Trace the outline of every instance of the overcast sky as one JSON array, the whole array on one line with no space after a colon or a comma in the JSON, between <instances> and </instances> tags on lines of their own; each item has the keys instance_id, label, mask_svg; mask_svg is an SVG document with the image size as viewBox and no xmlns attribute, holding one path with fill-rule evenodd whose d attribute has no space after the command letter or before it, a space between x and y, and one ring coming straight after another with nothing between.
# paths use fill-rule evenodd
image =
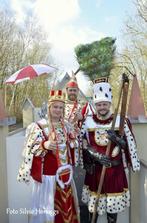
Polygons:
<instances>
[{"instance_id":1,"label":"overcast sky","mask_svg":"<svg viewBox=\"0 0 147 223\"><path fill-rule=\"evenodd\" d=\"M107 36L111 36L117 38L117 42L116 43L119 49L124 46L123 45L122 31L127 15L131 16L134 12L133 0L0 0L0 6L4 5L3 6L11 8L15 14L17 22L21 25L28 14L34 14L38 16L38 21L42 27L48 35L48 38L52 45L52 55L56 63L62 71L76 70L78 67L75 57L74 52L74 47L81 43L89 43L93 41L98 40L103 37Z\"/></svg>"}]
</instances>

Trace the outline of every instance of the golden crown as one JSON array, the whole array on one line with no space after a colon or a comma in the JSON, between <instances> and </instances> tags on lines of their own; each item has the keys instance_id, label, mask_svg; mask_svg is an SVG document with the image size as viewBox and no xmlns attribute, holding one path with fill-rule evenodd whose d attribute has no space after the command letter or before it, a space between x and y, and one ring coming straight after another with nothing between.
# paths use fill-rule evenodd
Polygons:
<instances>
[{"instance_id":1,"label":"golden crown","mask_svg":"<svg viewBox=\"0 0 147 223\"><path fill-rule=\"evenodd\" d=\"M49 103L54 101L58 101L65 102L65 93L61 90L50 90L49 95L49 100L48 101Z\"/></svg>"}]
</instances>

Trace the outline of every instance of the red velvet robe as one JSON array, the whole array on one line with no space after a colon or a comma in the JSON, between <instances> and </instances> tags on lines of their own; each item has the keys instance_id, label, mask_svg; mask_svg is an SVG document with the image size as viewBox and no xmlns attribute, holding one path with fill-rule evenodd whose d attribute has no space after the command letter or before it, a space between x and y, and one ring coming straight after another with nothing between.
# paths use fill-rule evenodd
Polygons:
<instances>
[{"instance_id":1,"label":"red velvet robe","mask_svg":"<svg viewBox=\"0 0 147 223\"><path fill-rule=\"evenodd\" d=\"M43 142L47 140L48 140L47 131L44 130L43 125L47 126L45 120L42 125L42 123L34 124L31 126L29 126L29 134L27 135L27 139L28 139L25 145L25 150L29 150L27 149L30 148L30 152L29 153L32 157L32 151L36 144L37 145L36 154L41 154L39 155L34 155L32 159L32 165L28 165L31 166L30 173L31 177L36 181L43 183L42 181L42 177L43 175L52 176L56 176L56 173L59 167L58 159L57 158L56 153L50 150L47 150L49 151L43 149ZM54 203L55 209L58 213L55 217L54 223L64 223L68 222L75 223L79 223L79 218L78 207L76 203L75 202L74 189L71 184L71 182L69 185L65 185L65 187L63 190L56 182L56 189L54 197ZM70 145L68 141L65 142L68 144L65 148L67 152L64 156L66 161L65 164L72 164L71 162ZM69 178L69 174L65 172L60 178L63 182L67 182ZM20 172L19 177L19 178L23 178L22 177L21 171L26 169L27 172L28 170L27 164L25 161L24 163ZM59 131L61 138L64 134L61 128ZM38 151L46 151L45 155L43 155ZM31 161L31 157L28 160L29 163ZM63 165L61 160L61 165L65 166L63 162ZM26 159L26 157L24 157L24 162ZM24 168L24 164L26 165L26 168ZM68 135L71 132L67 132ZM25 181L28 182L28 179ZM68 131L68 129L65 130ZM32 136L31 138L29 137ZM27 155L28 157L28 152Z\"/></svg>"},{"instance_id":2,"label":"red velvet robe","mask_svg":"<svg viewBox=\"0 0 147 223\"><path fill-rule=\"evenodd\" d=\"M128 185L124 168L122 160L122 156L121 151L120 151L117 156L113 157L110 155L110 159L113 160L121 160L121 164L120 165L109 168L106 169L106 171L101 193L119 193L124 191L124 189L128 188ZM98 186L101 174L102 169L102 165L98 163L95 166L95 170L93 175L86 173L85 180L85 185L88 185L90 190L93 191L97 191ZM89 143L91 147L95 149L94 150L102 154L104 154L106 153L107 145L105 146L99 145L96 143L95 136L95 132L93 131L88 131ZM98 122L104 125L112 121L112 116L111 118L104 121L100 120L97 119L95 115L94 118L95 122ZM130 158L127 151L128 149L127 147L125 152L128 162L130 161ZM110 150L110 154L112 154L112 152L115 146L116 146L113 142ZM86 162L86 155L83 154L84 162Z\"/></svg>"},{"instance_id":3,"label":"red velvet robe","mask_svg":"<svg viewBox=\"0 0 147 223\"><path fill-rule=\"evenodd\" d=\"M113 143L111 145L109 158L112 160L119 161L119 165L110 167L111 168L106 168L106 171L103 184L100 198L98 206L98 214L102 215L106 212L111 213L116 213L124 210L127 205L128 208L129 204L130 198L127 179L125 171L125 168L130 165L134 171L139 170L140 166L136 151L136 147L133 135L130 128L130 123L128 126L128 120L126 120L125 133L126 147L123 153L119 147ZM108 143L108 139L107 130L111 128L113 118L113 114L107 120L102 120L98 119L96 115L88 116L84 122L81 130L80 143L81 149L83 156L80 163L88 163L89 156L86 152L84 145L83 139L86 139L89 145L88 146L93 148L94 151L105 155ZM85 180L83 188L82 197L82 201L87 204L90 212L94 212L94 204L97 196L97 192L101 174L102 170L102 165L97 162L94 166L92 175L86 171ZM119 117L118 119L115 128L116 133L118 131L119 123Z\"/></svg>"}]
</instances>

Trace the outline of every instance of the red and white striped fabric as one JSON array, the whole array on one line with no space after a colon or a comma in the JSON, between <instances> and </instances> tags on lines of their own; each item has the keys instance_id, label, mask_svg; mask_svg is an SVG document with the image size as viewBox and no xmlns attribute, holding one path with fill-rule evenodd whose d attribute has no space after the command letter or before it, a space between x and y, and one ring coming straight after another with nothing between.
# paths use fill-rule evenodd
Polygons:
<instances>
[{"instance_id":1,"label":"red and white striped fabric","mask_svg":"<svg viewBox=\"0 0 147 223\"><path fill-rule=\"evenodd\" d=\"M47 74L55 72L58 69L56 68L48 65L42 64L33 64L35 65L30 65L23 68L16 72L8 78L5 82L7 84L16 84L21 82L25 80L29 80L44 74Z\"/></svg>"}]
</instances>

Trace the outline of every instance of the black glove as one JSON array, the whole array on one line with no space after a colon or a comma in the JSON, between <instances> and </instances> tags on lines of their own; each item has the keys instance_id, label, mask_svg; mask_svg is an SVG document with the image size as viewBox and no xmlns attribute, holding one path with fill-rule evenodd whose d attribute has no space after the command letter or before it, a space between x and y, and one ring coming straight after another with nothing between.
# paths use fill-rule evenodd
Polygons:
<instances>
[{"instance_id":1,"label":"black glove","mask_svg":"<svg viewBox=\"0 0 147 223\"><path fill-rule=\"evenodd\" d=\"M111 130L107 130L108 137L111 141L112 142L119 146L120 148L125 149L126 148L126 144L125 140L117 135L115 131Z\"/></svg>"},{"instance_id":2,"label":"black glove","mask_svg":"<svg viewBox=\"0 0 147 223\"><path fill-rule=\"evenodd\" d=\"M93 158L87 149L84 149L83 152L83 159L84 163L83 161L84 168L88 174L92 175L94 172L94 162Z\"/></svg>"},{"instance_id":3,"label":"black glove","mask_svg":"<svg viewBox=\"0 0 147 223\"><path fill-rule=\"evenodd\" d=\"M100 163L100 164L105 166L106 167L111 167L111 162L110 158L106 155L100 154L99 158L96 159L96 162Z\"/></svg>"},{"instance_id":4,"label":"black glove","mask_svg":"<svg viewBox=\"0 0 147 223\"><path fill-rule=\"evenodd\" d=\"M90 153L88 149L84 149L83 152L83 156L84 162L90 165L91 164L93 164L93 158Z\"/></svg>"},{"instance_id":5,"label":"black glove","mask_svg":"<svg viewBox=\"0 0 147 223\"><path fill-rule=\"evenodd\" d=\"M90 149L88 150L87 150L89 154L89 155L95 164L96 163L100 163L100 164L105 166L106 167L111 167L111 162L110 158L106 155L98 153L99 152L94 152L94 151Z\"/></svg>"}]
</instances>

